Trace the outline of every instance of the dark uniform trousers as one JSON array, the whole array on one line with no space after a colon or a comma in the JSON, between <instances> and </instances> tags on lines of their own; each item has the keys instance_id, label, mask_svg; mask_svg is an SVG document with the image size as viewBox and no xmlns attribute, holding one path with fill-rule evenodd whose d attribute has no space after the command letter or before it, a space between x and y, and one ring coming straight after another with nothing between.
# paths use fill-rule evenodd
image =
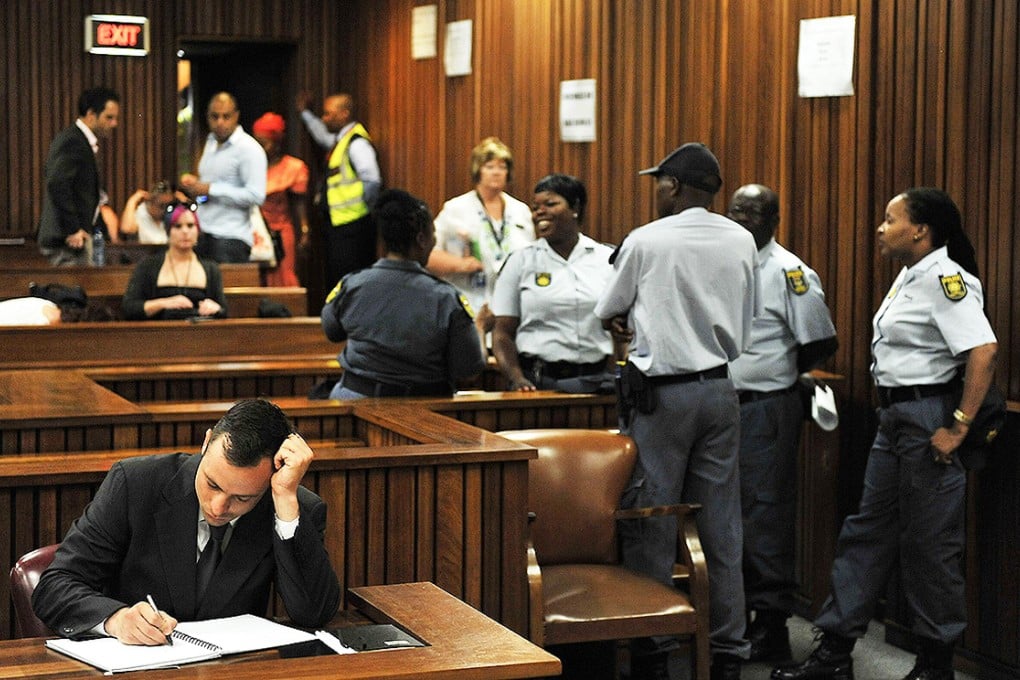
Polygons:
<instances>
[{"instance_id":1,"label":"dark uniform trousers","mask_svg":"<svg viewBox=\"0 0 1020 680\"><path fill-rule=\"evenodd\" d=\"M760 399L747 401L741 404L740 449L740 477L744 548L743 559L746 605L749 610L773 610L789 614L792 610L796 588L795 567L795 536L798 445L804 421L802 398L797 390L772 393Z\"/></svg>"},{"instance_id":2,"label":"dark uniform trousers","mask_svg":"<svg viewBox=\"0 0 1020 680\"><path fill-rule=\"evenodd\" d=\"M822 630L850 637L862 637L894 568L899 564L902 590L913 613L913 631L917 636L949 643L958 639L966 626L964 583L961 564L964 547L966 472L956 456L950 466L934 462L929 440L936 428L943 426L956 398L951 393L893 404L878 411L879 427L868 460L859 512L847 518L840 533L832 575L832 592L814 623Z\"/></svg>"}]
</instances>

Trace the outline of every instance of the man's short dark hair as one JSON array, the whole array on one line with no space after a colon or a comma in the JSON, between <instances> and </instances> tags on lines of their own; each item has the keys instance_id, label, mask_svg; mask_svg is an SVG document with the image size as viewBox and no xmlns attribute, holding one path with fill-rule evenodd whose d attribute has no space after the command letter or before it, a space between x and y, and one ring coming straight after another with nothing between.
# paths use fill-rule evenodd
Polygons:
<instances>
[{"instance_id":1,"label":"man's short dark hair","mask_svg":"<svg viewBox=\"0 0 1020 680\"><path fill-rule=\"evenodd\" d=\"M253 467L258 465L263 458L272 458L289 435L295 432L293 425L281 409L273 403L263 399L240 400L225 413L211 430L210 443L222 436L224 455L231 464L240 467Z\"/></svg>"},{"instance_id":2,"label":"man's short dark hair","mask_svg":"<svg viewBox=\"0 0 1020 680\"><path fill-rule=\"evenodd\" d=\"M114 90L104 87L95 87L84 91L81 95L78 102L78 115L84 117L90 110L97 114L101 113L105 108L108 101L119 102L119 96Z\"/></svg>"}]
</instances>

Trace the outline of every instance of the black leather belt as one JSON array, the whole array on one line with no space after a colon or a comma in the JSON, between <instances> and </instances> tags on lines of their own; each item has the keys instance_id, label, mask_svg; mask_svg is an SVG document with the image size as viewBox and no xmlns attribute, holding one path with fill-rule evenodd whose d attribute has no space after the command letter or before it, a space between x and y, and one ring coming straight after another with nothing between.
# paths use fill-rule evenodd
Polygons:
<instances>
[{"instance_id":1,"label":"black leather belt","mask_svg":"<svg viewBox=\"0 0 1020 680\"><path fill-rule=\"evenodd\" d=\"M924 385L889 387L876 386L879 402L882 408L887 408L893 404L898 403L917 400L928 397L939 396L953 392L959 385L959 380L953 380L947 383Z\"/></svg>"},{"instance_id":2,"label":"black leather belt","mask_svg":"<svg viewBox=\"0 0 1020 680\"><path fill-rule=\"evenodd\" d=\"M367 396L378 397L401 396L450 396L454 392L448 383L415 384L407 385L399 385L381 382L346 370L341 376L341 385L353 391Z\"/></svg>"},{"instance_id":3,"label":"black leather belt","mask_svg":"<svg viewBox=\"0 0 1020 680\"><path fill-rule=\"evenodd\" d=\"M702 371L684 374L660 376L652 376L648 378L649 382L653 385L658 386L681 383L694 382L727 378L729 373L725 364L720 366Z\"/></svg>"},{"instance_id":4,"label":"black leather belt","mask_svg":"<svg viewBox=\"0 0 1020 680\"><path fill-rule=\"evenodd\" d=\"M798 385L796 382L787 388L773 391L758 391L746 390L738 392L739 404L762 400L783 395L789 394L797 390Z\"/></svg>"},{"instance_id":5,"label":"black leather belt","mask_svg":"<svg viewBox=\"0 0 1020 680\"><path fill-rule=\"evenodd\" d=\"M519 358L519 363L523 372L526 377L532 377L537 367L537 371L541 376L554 380L558 380L602 373L606 370L607 364L606 360L589 363L575 363L563 361L547 362L538 357L522 354Z\"/></svg>"}]
</instances>

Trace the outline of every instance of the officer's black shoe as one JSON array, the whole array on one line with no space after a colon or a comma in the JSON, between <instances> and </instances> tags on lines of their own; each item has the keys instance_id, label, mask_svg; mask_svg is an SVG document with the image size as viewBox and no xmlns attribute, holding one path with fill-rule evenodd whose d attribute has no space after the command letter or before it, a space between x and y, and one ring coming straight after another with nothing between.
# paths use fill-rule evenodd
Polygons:
<instances>
[{"instance_id":1,"label":"officer's black shoe","mask_svg":"<svg viewBox=\"0 0 1020 680\"><path fill-rule=\"evenodd\" d=\"M670 680L668 668L668 660L669 656L668 651L644 655L632 655L630 665L631 669L630 680Z\"/></svg>"},{"instance_id":2,"label":"officer's black shoe","mask_svg":"<svg viewBox=\"0 0 1020 680\"><path fill-rule=\"evenodd\" d=\"M747 635L751 648L749 660L753 662L780 662L790 660L792 655L788 629L786 625L787 616L780 612L769 612L759 611L754 620L747 629Z\"/></svg>"},{"instance_id":3,"label":"officer's black shoe","mask_svg":"<svg viewBox=\"0 0 1020 680\"><path fill-rule=\"evenodd\" d=\"M710 672L710 680L740 680L740 672L742 661L739 657L724 653L717 653L712 656Z\"/></svg>"},{"instance_id":4,"label":"officer's black shoe","mask_svg":"<svg viewBox=\"0 0 1020 680\"><path fill-rule=\"evenodd\" d=\"M955 676L952 665L953 651L954 645L926 638L919 638L918 643L919 649L916 662L914 667L904 680L954 680Z\"/></svg>"},{"instance_id":5,"label":"officer's black shoe","mask_svg":"<svg viewBox=\"0 0 1020 680\"><path fill-rule=\"evenodd\" d=\"M781 666L774 669L771 674L772 680L854 680L851 652L857 639L824 632L819 645L805 661L792 666Z\"/></svg>"}]
</instances>

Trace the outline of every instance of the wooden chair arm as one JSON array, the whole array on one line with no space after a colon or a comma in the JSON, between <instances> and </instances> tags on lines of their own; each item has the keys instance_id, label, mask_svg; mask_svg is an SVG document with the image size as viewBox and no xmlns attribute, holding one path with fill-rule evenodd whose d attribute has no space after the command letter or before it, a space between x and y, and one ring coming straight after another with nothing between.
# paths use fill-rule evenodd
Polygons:
<instances>
[{"instance_id":1,"label":"wooden chair arm","mask_svg":"<svg viewBox=\"0 0 1020 680\"><path fill-rule=\"evenodd\" d=\"M538 563L535 549L530 536L527 541L527 572L529 596L529 607L528 620L530 641L540 647L544 647L544 606L541 569Z\"/></svg>"},{"instance_id":2,"label":"wooden chair arm","mask_svg":"<svg viewBox=\"0 0 1020 680\"><path fill-rule=\"evenodd\" d=\"M623 509L617 510L614 514L615 519L620 520L641 519L671 514L675 515L681 520L686 517L693 517L701 508L700 504L678 504L674 505L656 506L651 507Z\"/></svg>"}]
</instances>

